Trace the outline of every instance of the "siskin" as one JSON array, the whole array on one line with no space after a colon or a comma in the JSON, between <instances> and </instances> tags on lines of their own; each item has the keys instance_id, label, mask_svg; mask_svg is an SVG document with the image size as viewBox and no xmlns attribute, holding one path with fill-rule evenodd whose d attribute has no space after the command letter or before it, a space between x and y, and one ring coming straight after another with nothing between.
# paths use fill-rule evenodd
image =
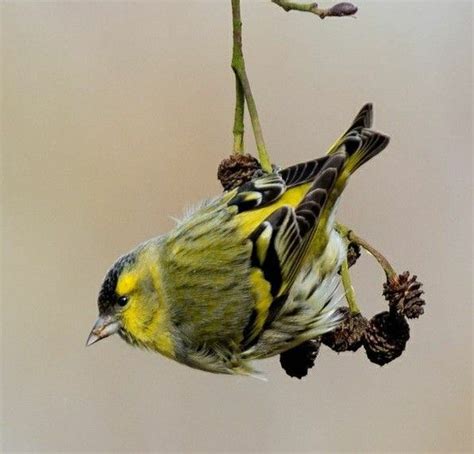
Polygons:
<instances>
[{"instance_id":1,"label":"siskin","mask_svg":"<svg viewBox=\"0 0 474 454\"><path fill-rule=\"evenodd\" d=\"M116 333L130 344L154 351L191 367L215 373L249 375L257 375L250 361L271 357L334 329L341 321L336 292L340 278L338 271L346 255L346 244L335 229L335 213L340 196L351 174L386 147L389 137L369 129L372 123L372 106L368 104L362 108L349 128L331 147L326 156L262 176L201 205L184 219L169 233L146 241L118 260L107 273L98 297L99 316L87 340L87 346Z\"/></svg>"}]
</instances>

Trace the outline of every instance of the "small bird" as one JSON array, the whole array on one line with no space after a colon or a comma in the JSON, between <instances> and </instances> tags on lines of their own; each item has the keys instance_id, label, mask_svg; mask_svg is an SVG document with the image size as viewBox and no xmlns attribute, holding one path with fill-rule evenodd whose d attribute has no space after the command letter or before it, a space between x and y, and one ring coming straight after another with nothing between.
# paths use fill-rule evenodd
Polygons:
<instances>
[{"instance_id":1,"label":"small bird","mask_svg":"<svg viewBox=\"0 0 474 454\"><path fill-rule=\"evenodd\" d=\"M340 266L346 257L346 244L335 228L335 214L340 196L350 176L363 164L383 150L389 142L389 137L372 130L372 104L367 104L362 108L349 128L331 147L324 157L261 176L200 205L182 220L167 234L148 240L117 260L107 273L98 297L99 316L87 340L88 346L117 332L128 344L151 350L191 367L215 373L259 376L251 361L274 356L334 329L341 321L338 291Z\"/></svg>"}]
</instances>

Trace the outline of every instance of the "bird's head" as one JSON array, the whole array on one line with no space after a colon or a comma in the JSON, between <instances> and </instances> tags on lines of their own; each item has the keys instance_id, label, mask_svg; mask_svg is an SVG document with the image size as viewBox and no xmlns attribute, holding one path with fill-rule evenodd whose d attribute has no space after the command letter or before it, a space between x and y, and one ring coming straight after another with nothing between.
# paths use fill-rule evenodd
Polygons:
<instances>
[{"instance_id":1,"label":"bird's head","mask_svg":"<svg viewBox=\"0 0 474 454\"><path fill-rule=\"evenodd\" d=\"M146 320L151 318L157 307L156 294L153 282L153 274L147 265L146 254L134 251L118 259L106 275L98 296L98 305L99 315L90 333L86 343L87 347L102 339L118 333L127 340L131 340L130 336L136 331L140 331Z\"/></svg>"}]
</instances>

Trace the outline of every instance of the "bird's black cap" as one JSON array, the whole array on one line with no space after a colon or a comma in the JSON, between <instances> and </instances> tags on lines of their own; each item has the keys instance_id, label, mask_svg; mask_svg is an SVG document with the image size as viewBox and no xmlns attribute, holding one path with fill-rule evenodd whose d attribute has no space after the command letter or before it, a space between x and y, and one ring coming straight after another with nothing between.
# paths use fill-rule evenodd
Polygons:
<instances>
[{"instance_id":1,"label":"bird's black cap","mask_svg":"<svg viewBox=\"0 0 474 454\"><path fill-rule=\"evenodd\" d=\"M135 262L135 255L131 253L119 258L107 273L98 296L98 307L100 315L111 313L117 302L118 296L116 290L118 279L124 269Z\"/></svg>"}]
</instances>

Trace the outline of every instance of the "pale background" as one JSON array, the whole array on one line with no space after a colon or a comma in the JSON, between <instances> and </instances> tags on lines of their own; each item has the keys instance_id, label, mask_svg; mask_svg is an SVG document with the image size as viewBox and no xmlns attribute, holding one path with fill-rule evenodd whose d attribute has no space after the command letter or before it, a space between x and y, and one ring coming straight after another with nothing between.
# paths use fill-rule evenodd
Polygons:
<instances>
[{"instance_id":1,"label":"pale background","mask_svg":"<svg viewBox=\"0 0 474 454\"><path fill-rule=\"evenodd\" d=\"M247 64L273 160L283 166L318 156L348 124L363 102L374 101L376 127L392 136L391 147L352 179L338 217L379 246L400 270L410 269L424 281L428 304L425 316L412 322L412 337L402 358L381 369L367 360L363 352L337 355L324 347L310 376L300 382L285 375L276 358L259 364L271 380L267 383L194 371L150 353L133 350L116 337L85 350L84 343L96 314L96 295L103 275L115 258L142 240L167 231L185 206L220 191L215 166L230 151L233 102L233 77L228 65L231 45L229 1L178 1L170 2L63 2L51 3L3 2L2 7L2 134L3 272L2 319L3 349L2 442L4 451L151 451L164 452L427 451L454 452L472 449L472 142L472 6L470 2L359 2L358 18L320 20L314 16L294 12L288 14L268 1L247 1L243 3L244 36ZM361 306L370 316L386 307L381 295L382 274L367 255L356 268L354 278Z\"/></svg>"}]
</instances>

